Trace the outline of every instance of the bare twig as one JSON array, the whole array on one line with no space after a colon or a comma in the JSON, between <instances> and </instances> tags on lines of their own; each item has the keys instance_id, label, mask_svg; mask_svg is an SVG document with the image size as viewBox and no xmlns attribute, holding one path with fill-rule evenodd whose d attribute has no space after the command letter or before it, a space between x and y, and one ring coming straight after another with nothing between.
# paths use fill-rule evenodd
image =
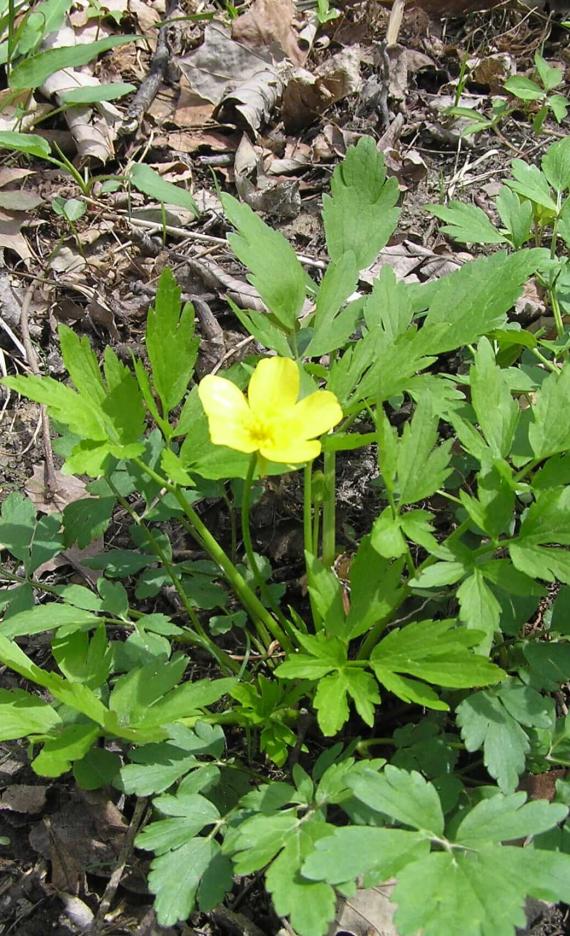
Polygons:
<instances>
[{"instance_id":1,"label":"bare twig","mask_svg":"<svg viewBox=\"0 0 570 936\"><path fill-rule=\"evenodd\" d=\"M400 30L402 24L405 7L405 0L394 0L390 14L386 35L386 46L394 45L397 42Z\"/></svg>"},{"instance_id":2,"label":"bare twig","mask_svg":"<svg viewBox=\"0 0 570 936\"><path fill-rule=\"evenodd\" d=\"M147 798L138 798L129 827L126 833L117 864L107 884L96 915L90 930L92 936L100 933L105 921L105 917L109 910L118 888L133 847L135 838L144 816L148 800Z\"/></svg>"},{"instance_id":3,"label":"bare twig","mask_svg":"<svg viewBox=\"0 0 570 936\"><path fill-rule=\"evenodd\" d=\"M152 103L158 92L166 74L171 57L171 52L168 39L172 24L168 22L174 13L178 5L177 0L172 0L168 3L165 15L166 22L159 30L156 47L151 62L149 73L145 76L128 109L120 131L122 136L134 133L140 125L144 115Z\"/></svg>"},{"instance_id":4,"label":"bare twig","mask_svg":"<svg viewBox=\"0 0 570 936\"><path fill-rule=\"evenodd\" d=\"M57 485L50 432L49 418L45 405L40 405L42 436L45 460L44 465L45 500L50 502L55 497L57 490ZM27 361L33 374L37 376L41 376L36 353L30 338L29 325L29 309L34 288L32 285L26 292L23 300L20 318L20 328Z\"/></svg>"},{"instance_id":5,"label":"bare twig","mask_svg":"<svg viewBox=\"0 0 570 936\"><path fill-rule=\"evenodd\" d=\"M106 213L102 214L103 219L116 221L118 217L133 228L141 228L158 233L164 232L170 236L188 240L193 240L219 246L228 247L227 239L190 230L185 228L168 225L164 225L160 222L151 221L143 219L129 217L125 211L115 213ZM297 258L302 265L322 270L326 269L327 265L324 261L297 254Z\"/></svg>"}]
</instances>

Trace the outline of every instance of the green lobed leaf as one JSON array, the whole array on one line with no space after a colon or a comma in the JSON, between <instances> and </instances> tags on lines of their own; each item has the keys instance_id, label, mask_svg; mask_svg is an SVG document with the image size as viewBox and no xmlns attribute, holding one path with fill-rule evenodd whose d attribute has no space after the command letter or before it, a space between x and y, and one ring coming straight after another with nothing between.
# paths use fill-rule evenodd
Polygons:
<instances>
[{"instance_id":1,"label":"green lobed leaf","mask_svg":"<svg viewBox=\"0 0 570 936\"><path fill-rule=\"evenodd\" d=\"M61 724L61 718L52 706L43 701L38 697L21 689L0 689L0 740L4 741L25 738L32 735L47 733Z\"/></svg>"},{"instance_id":2,"label":"green lobed leaf","mask_svg":"<svg viewBox=\"0 0 570 936\"><path fill-rule=\"evenodd\" d=\"M12 638L20 636L27 636L65 627L68 632L72 629L77 629L97 626L99 619L95 614L58 602L52 602L44 605L37 605L33 609L21 612L13 616L2 624L2 636L6 638Z\"/></svg>"},{"instance_id":3,"label":"green lobed leaf","mask_svg":"<svg viewBox=\"0 0 570 936\"><path fill-rule=\"evenodd\" d=\"M311 325L313 332L311 339L304 352L306 356L320 356L344 346L355 330L356 324L361 312L362 304L355 302L345 305L346 301L356 288L358 278L354 254L349 252L329 264L325 273L317 294L315 315Z\"/></svg>"},{"instance_id":4,"label":"green lobed leaf","mask_svg":"<svg viewBox=\"0 0 570 936\"><path fill-rule=\"evenodd\" d=\"M408 290L404 282L398 281L394 272L391 267L385 265L374 282L371 294L367 297L364 307L364 318L369 329L381 328L390 340L394 340L406 331L412 320L412 308Z\"/></svg>"},{"instance_id":5,"label":"green lobed leaf","mask_svg":"<svg viewBox=\"0 0 570 936\"><path fill-rule=\"evenodd\" d=\"M171 271L167 268L162 272L159 282L154 304L148 311L146 331L146 343L152 370L154 387L160 398L165 416L180 403L186 392L193 372L198 350L199 340L195 335L195 321L193 307L188 303L181 308L180 290Z\"/></svg>"},{"instance_id":6,"label":"green lobed leaf","mask_svg":"<svg viewBox=\"0 0 570 936\"><path fill-rule=\"evenodd\" d=\"M513 191L504 184L500 190L495 203L497 211L503 224L508 232L515 248L521 248L529 239L531 235L533 216L531 203L520 198L517 193Z\"/></svg>"},{"instance_id":7,"label":"green lobed leaf","mask_svg":"<svg viewBox=\"0 0 570 936\"><path fill-rule=\"evenodd\" d=\"M411 623L402 628L393 629L372 651L370 664L380 682L385 682L386 672L410 675L440 686L454 688L464 688L497 682L503 678L503 671L486 659L473 653L470 648L480 640L482 633L462 628L454 628L454 621L435 621L425 620Z\"/></svg>"},{"instance_id":8,"label":"green lobed leaf","mask_svg":"<svg viewBox=\"0 0 570 936\"><path fill-rule=\"evenodd\" d=\"M428 497L443 486L444 481L451 473L450 461L452 440L448 440L437 446L439 417L433 412L430 397L425 397L418 402L412 420L406 424L398 444L397 457L397 486L400 506L415 503ZM422 465L421 473L417 469L418 463Z\"/></svg>"},{"instance_id":9,"label":"green lobed leaf","mask_svg":"<svg viewBox=\"0 0 570 936\"><path fill-rule=\"evenodd\" d=\"M380 703L380 696L376 682L371 675L360 670L345 667L319 679L313 702L319 726L325 736L334 736L349 718L348 697L352 699L358 713L365 723L372 727L374 722L375 708Z\"/></svg>"},{"instance_id":10,"label":"green lobed leaf","mask_svg":"<svg viewBox=\"0 0 570 936\"><path fill-rule=\"evenodd\" d=\"M387 880L396 875L410 862L423 858L429 851L429 843L423 835L408 830L362 827L336 828L334 834L318 841L314 850L307 858L302 867L303 875L312 880L323 880L332 885L339 885L351 880L356 880L363 875L372 873L381 881Z\"/></svg>"},{"instance_id":11,"label":"green lobed leaf","mask_svg":"<svg viewBox=\"0 0 570 936\"><path fill-rule=\"evenodd\" d=\"M275 910L279 916L288 916L295 932L302 936L325 936L335 913L336 899L333 888L327 883L311 881L304 877L301 871L305 858L313 851L315 844L330 833L331 827L315 816L300 827L290 836L281 853L273 862L265 877L267 890L271 895Z\"/></svg>"},{"instance_id":12,"label":"green lobed leaf","mask_svg":"<svg viewBox=\"0 0 570 936\"><path fill-rule=\"evenodd\" d=\"M297 318L303 306L306 292L306 280L304 271L291 246L281 233L272 229L257 216L248 205L241 203L228 194L222 194L221 199L225 214L238 233L228 236L229 244L236 256L250 271L249 279L274 317L287 332L295 331Z\"/></svg>"},{"instance_id":13,"label":"green lobed leaf","mask_svg":"<svg viewBox=\"0 0 570 936\"><path fill-rule=\"evenodd\" d=\"M495 457L506 457L511 449L519 417L519 408L512 396L507 382L501 368L497 366L492 347L487 338L483 337L479 342L474 363L470 371L471 400L480 426L484 436ZM488 405L491 398L494 405Z\"/></svg>"},{"instance_id":14,"label":"green lobed leaf","mask_svg":"<svg viewBox=\"0 0 570 936\"><path fill-rule=\"evenodd\" d=\"M160 855L152 861L148 878L148 885L151 892L156 895L154 906L158 922L162 926L170 926L178 922L186 921L196 904L196 894L201 881L208 867L219 850L218 844L210 838L199 837L190 840L180 847Z\"/></svg>"},{"instance_id":15,"label":"green lobed leaf","mask_svg":"<svg viewBox=\"0 0 570 936\"><path fill-rule=\"evenodd\" d=\"M80 438L97 442L106 442L108 437L102 413L95 403L77 393L70 388L50 377L39 377L32 375L28 376L2 378L2 383L26 397L47 406L50 414L58 423L67 427Z\"/></svg>"},{"instance_id":16,"label":"green lobed leaf","mask_svg":"<svg viewBox=\"0 0 570 936\"><path fill-rule=\"evenodd\" d=\"M501 607L493 592L487 584L481 572L476 566L470 575L464 580L456 591L456 595L460 605L460 619L466 626L480 631L484 636L478 647L480 653L489 654L496 632L499 628L501 612Z\"/></svg>"},{"instance_id":17,"label":"green lobed leaf","mask_svg":"<svg viewBox=\"0 0 570 936\"><path fill-rule=\"evenodd\" d=\"M543 249L522 249L511 255L501 252L471 262L427 287L421 287L419 294L427 296L428 312L422 331L429 327L424 338L425 354L439 354L476 341L479 337L497 328L502 328L506 322L506 314L519 297L526 282L547 256Z\"/></svg>"},{"instance_id":18,"label":"green lobed leaf","mask_svg":"<svg viewBox=\"0 0 570 936\"><path fill-rule=\"evenodd\" d=\"M18 492L11 492L2 504L0 515L0 548L9 550L14 557L24 562L29 559L31 545L36 524L36 510L31 500Z\"/></svg>"},{"instance_id":19,"label":"green lobed leaf","mask_svg":"<svg viewBox=\"0 0 570 936\"><path fill-rule=\"evenodd\" d=\"M490 775L495 779L503 792L510 793L516 789L519 777L525 767L526 755L530 749L530 745L527 734L521 725L511 715L495 692L481 691L467 697L457 708L456 715L467 750L471 752L483 748L485 765Z\"/></svg>"},{"instance_id":20,"label":"green lobed leaf","mask_svg":"<svg viewBox=\"0 0 570 936\"><path fill-rule=\"evenodd\" d=\"M74 778L80 787L85 790L92 790L101 789L112 784L117 776L121 766L121 759L119 755L104 748L92 747L83 758L75 761L73 765Z\"/></svg>"},{"instance_id":21,"label":"green lobed leaf","mask_svg":"<svg viewBox=\"0 0 570 936\"><path fill-rule=\"evenodd\" d=\"M172 849L177 849L198 834L207 826L217 822L220 817L220 813L214 804L200 794L180 794L176 796L163 796L155 799L153 806L171 819L152 821L138 834L135 844L139 848L161 854Z\"/></svg>"},{"instance_id":22,"label":"green lobed leaf","mask_svg":"<svg viewBox=\"0 0 570 936\"><path fill-rule=\"evenodd\" d=\"M402 582L403 559L394 561L382 557L374 547L371 536L366 536L361 539L357 552L352 561L350 571L351 600L344 636L352 639L365 633L373 626L389 618L404 600L405 592Z\"/></svg>"},{"instance_id":23,"label":"green lobed leaf","mask_svg":"<svg viewBox=\"0 0 570 936\"><path fill-rule=\"evenodd\" d=\"M516 568L532 577L550 580L557 578L566 583L570 583L570 554L563 550L554 548L546 544L570 545L570 487L548 489L542 493L538 501L532 504L523 519L518 537L509 544L509 552Z\"/></svg>"},{"instance_id":24,"label":"green lobed leaf","mask_svg":"<svg viewBox=\"0 0 570 936\"><path fill-rule=\"evenodd\" d=\"M480 846L486 842L498 842L511 841L539 834L552 828L565 819L568 813L568 806L542 800L526 803L527 795L523 791L506 796L499 794L476 804L459 824L454 840L471 848Z\"/></svg>"},{"instance_id":25,"label":"green lobed leaf","mask_svg":"<svg viewBox=\"0 0 570 936\"><path fill-rule=\"evenodd\" d=\"M63 512L63 529L65 545L77 544L80 548L84 548L104 534L110 523L115 503L115 497L90 497L73 501L65 506Z\"/></svg>"},{"instance_id":26,"label":"green lobed leaf","mask_svg":"<svg viewBox=\"0 0 570 936\"><path fill-rule=\"evenodd\" d=\"M551 373L545 379L535 397L532 409L532 421L529 426L528 435L535 458L542 459L560 452L564 452L570 449L570 426L567 419L567 408L570 397L570 364L566 363L559 374Z\"/></svg>"},{"instance_id":27,"label":"green lobed leaf","mask_svg":"<svg viewBox=\"0 0 570 936\"><path fill-rule=\"evenodd\" d=\"M442 836L444 828L444 820L439 797L433 785L429 783L416 771L405 771L388 764L381 773L370 770L347 780L348 784L357 798L375 811L382 813L403 824L434 836Z\"/></svg>"},{"instance_id":28,"label":"green lobed leaf","mask_svg":"<svg viewBox=\"0 0 570 936\"><path fill-rule=\"evenodd\" d=\"M349 148L343 161L334 171L331 183L331 194L323 197L323 219L328 251L331 260L337 260L350 251L354 254L358 271L371 264L388 241L395 228L400 211L396 206L399 195L398 183L395 178L386 179L384 160L371 137L362 137L355 146Z\"/></svg>"},{"instance_id":29,"label":"green lobed leaf","mask_svg":"<svg viewBox=\"0 0 570 936\"><path fill-rule=\"evenodd\" d=\"M496 849L486 855L483 862L478 853L433 853L419 861L411 863L400 872L393 898L398 906L395 916L395 921L401 936L414 936L421 931L424 936L439 936L443 933L460 933L464 936L514 936L514 925L524 926L526 919L523 908L524 887L516 886L509 874L505 880L505 869L501 851Z\"/></svg>"},{"instance_id":30,"label":"green lobed leaf","mask_svg":"<svg viewBox=\"0 0 570 936\"><path fill-rule=\"evenodd\" d=\"M557 205L553 198L546 177L537 166L530 165L519 159L514 159L511 163L511 170L514 178L505 182L515 192L549 211L556 213Z\"/></svg>"},{"instance_id":31,"label":"green lobed leaf","mask_svg":"<svg viewBox=\"0 0 570 936\"><path fill-rule=\"evenodd\" d=\"M549 65L541 54L535 51L534 61L537 72L546 91L550 91L559 85L564 82L564 69Z\"/></svg>"},{"instance_id":32,"label":"green lobed leaf","mask_svg":"<svg viewBox=\"0 0 570 936\"><path fill-rule=\"evenodd\" d=\"M55 778L68 772L73 762L83 758L98 738L100 731L99 726L88 723L65 725L56 736L46 742L40 752L32 762L32 767L38 775Z\"/></svg>"},{"instance_id":33,"label":"green lobed leaf","mask_svg":"<svg viewBox=\"0 0 570 936\"><path fill-rule=\"evenodd\" d=\"M544 89L531 79L521 76L513 76L508 78L504 85L504 89L522 100L529 101L536 101L541 100L544 96Z\"/></svg>"},{"instance_id":34,"label":"green lobed leaf","mask_svg":"<svg viewBox=\"0 0 570 936\"><path fill-rule=\"evenodd\" d=\"M497 244L505 242L505 237L497 230L483 210L475 205L452 200L446 206L434 204L429 204L425 206L430 213L447 223L440 229L458 243L477 244Z\"/></svg>"}]
</instances>

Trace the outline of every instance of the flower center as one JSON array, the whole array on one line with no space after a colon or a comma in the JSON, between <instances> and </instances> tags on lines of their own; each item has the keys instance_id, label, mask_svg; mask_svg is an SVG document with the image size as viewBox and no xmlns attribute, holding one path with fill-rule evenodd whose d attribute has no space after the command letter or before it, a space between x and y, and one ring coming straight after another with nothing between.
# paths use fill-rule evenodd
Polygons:
<instances>
[{"instance_id":1,"label":"flower center","mask_svg":"<svg viewBox=\"0 0 570 936\"><path fill-rule=\"evenodd\" d=\"M274 443L274 428L271 423L254 418L251 423L249 430L252 441L258 449Z\"/></svg>"}]
</instances>

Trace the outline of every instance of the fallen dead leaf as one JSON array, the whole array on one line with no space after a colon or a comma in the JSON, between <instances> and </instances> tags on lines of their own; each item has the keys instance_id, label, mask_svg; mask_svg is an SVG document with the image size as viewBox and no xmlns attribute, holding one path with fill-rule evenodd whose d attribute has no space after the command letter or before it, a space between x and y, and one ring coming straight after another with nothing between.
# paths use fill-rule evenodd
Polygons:
<instances>
[{"instance_id":1,"label":"fallen dead leaf","mask_svg":"<svg viewBox=\"0 0 570 936\"><path fill-rule=\"evenodd\" d=\"M25 213L21 212L16 212L10 213L0 210L0 248L13 250L27 266L32 256L32 254L27 241L21 233L21 229L29 219Z\"/></svg>"},{"instance_id":2,"label":"fallen dead leaf","mask_svg":"<svg viewBox=\"0 0 570 936\"><path fill-rule=\"evenodd\" d=\"M76 273L83 270L86 265L85 257L80 254L77 250L63 244L54 249L48 261L48 267L55 272L60 273L68 273L66 274Z\"/></svg>"},{"instance_id":3,"label":"fallen dead leaf","mask_svg":"<svg viewBox=\"0 0 570 936\"><path fill-rule=\"evenodd\" d=\"M74 140L80 160L93 158L103 163L107 162L114 154L114 143L122 117L121 111L110 102L101 102L90 107L64 108L64 116ZM63 104L62 92L77 88L101 86L101 82L91 72L88 65L80 69L63 69L50 75L40 88L42 94L49 98L53 96L59 105ZM60 29L50 35L42 45L46 49L77 45L92 41L92 32L90 28L80 33L64 24Z\"/></svg>"},{"instance_id":4,"label":"fallen dead leaf","mask_svg":"<svg viewBox=\"0 0 570 936\"><path fill-rule=\"evenodd\" d=\"M513 56L504 52L500 52L481 58L467 60L467 67L470 68L469 80L483 86L488 87L491 93L499 93L504 92L504 85L507 79L516 73L516 64Z\"/></svg>"},{"instance_id":5,"label":"fallen dead leaf","mask_svg":"<svg viewBox=\"0 0 570 936\"><path fill-rule=\"evenodd\" d=\"M260 71L265 70L271 63L270 57L259 50L254 51L234 40L227 29L218 22L206 25L202 45L184 57L178 57L174 59L186 78L189 88L202 99L216 105L220 103L230 83L244 82Z\"/></svg>"},{"instance_id":6,"label":"fallen dead leaf","mask_svg":"<svg viewBox=\"0 0 570 936\"><path fill-rule=\"evenodd\" d=\"M336 919L329 931L328 936L336 936L341 933L345 936L399 936L392 920L396 909L390 898L395 882L389 882L379 886L357 891L354 896L342 902Z\"/></svg>"},{"instance_id":7,"label":"fallen dead leaf","mask_svg":"<svg viewBox=\"0 0 570 936\"><path fill-rule=\"evenodd\" d=\"M17 813L26 814L36 814L41 812L46 803L47 793L49 786L20 784L18 785L12 785L7 788L0 799L0 810L12 811Z\"/></svg>"},{"instance_id":8,"label":"fallen dead leaf","mask_svg":"<svg viewBox=\"0 0 570 936\"><path fill-rule=\"evenodd\" d=\"M86 487L84 482L72 475L66 475L56 469L55 474L57 488L54 497L50 499L46 497L45 472L45 463L42 462L34 466L32 475L25 484L25 491L39 511L49 514L62 511L66 505L86 496Z\"/></svg>"},{"instance_id":9,"label":"fallen dead leaf","mask_svg":"<svg viewBox=\"0 0 570 936\"><path fill-rule=\"evenodd\" d=\"M292 24L295 14L295 6L292 0L255 0L246 12L235 20L232 27L232 37L248 46L253 47L263 46L268 48L276 58L280 58L282 53L296 65L302 65L306 58L306 52L299 47L297 36Z\"/></svg>"},{"instance_id":10,"label":"fallen dead leaf","mask_svg":"<svg viewBox=\"0 0 570 936\"><path fill-rule=\"evenodd\" d=\"M267 122L272 112L282 97L290 66L286 62L277 67L269 66L257 72L226 94L214 112L214 117L223 123L228 123L248 129L255 134L263 124Z\"/></svg>"},{"instance_id":11,"label":"fallen dead leaf","mask_svg":"<svg viewBox=\"0 0 570 936\"><path fill-rule=\"evenodd\" d=\"M287 84L283 95L282 108L282 117L287 133L294 133L312 124L328 107L351 94L359 92L361 86L360 67L360 51L357 46L338 53L325 61L313 74L303 69L297 69Z\"/></svg>"},{"instance_id":12,"label":"fallen dead leaf","mask_svg":"<svg viewBox=\"0 0 570 936\"><path fill-rule=\"evenodd\" d=\"M102 792L96 796L74 789L69 799L59 810L32 827L29 837L32 848L51 862L51 884L67 893L76 894L81 880L86 871L108 877L117 861L128 825L117 807Z\"/></svg>"}]
</instances>

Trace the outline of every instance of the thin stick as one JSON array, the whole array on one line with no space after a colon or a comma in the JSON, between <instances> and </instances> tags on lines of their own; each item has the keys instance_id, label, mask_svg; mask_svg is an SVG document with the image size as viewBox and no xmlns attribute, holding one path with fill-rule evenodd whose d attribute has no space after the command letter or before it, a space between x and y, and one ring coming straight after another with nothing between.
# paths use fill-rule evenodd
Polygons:
<instances>
[{"instance_id":1,"label":"thin stick","mask_svg":"<svg viewBox=\"0 0 570 936\"><path fill-rule=\"evenodd\" d=\"M142 821L147 804L147 798L138 798L135 807L132 818L119 855L118 863L111 876L106 887L95 918L89 931L95 936L99 933L105 924L105 916L109 910L118 888L131 852L134 845L134 840Z\"/></svg>"},{"instance_id":2,"label":"thin stick","mask_svg":"<svg viewBox=\"0 0 570 936\"><path fill-rule=\"evenodd\" d=\"M144 116L157 94L164 80L172 54L169 46L168 35L171 25L168 21L177 8L177 0L174 0L167 5L166 14L166 21L161 27L158 34L156 47L151 61L150 70L141 83L133 99L128 108L121 130L122 135L134 133L140 125Z\"/></svg>"}]
</instances>

